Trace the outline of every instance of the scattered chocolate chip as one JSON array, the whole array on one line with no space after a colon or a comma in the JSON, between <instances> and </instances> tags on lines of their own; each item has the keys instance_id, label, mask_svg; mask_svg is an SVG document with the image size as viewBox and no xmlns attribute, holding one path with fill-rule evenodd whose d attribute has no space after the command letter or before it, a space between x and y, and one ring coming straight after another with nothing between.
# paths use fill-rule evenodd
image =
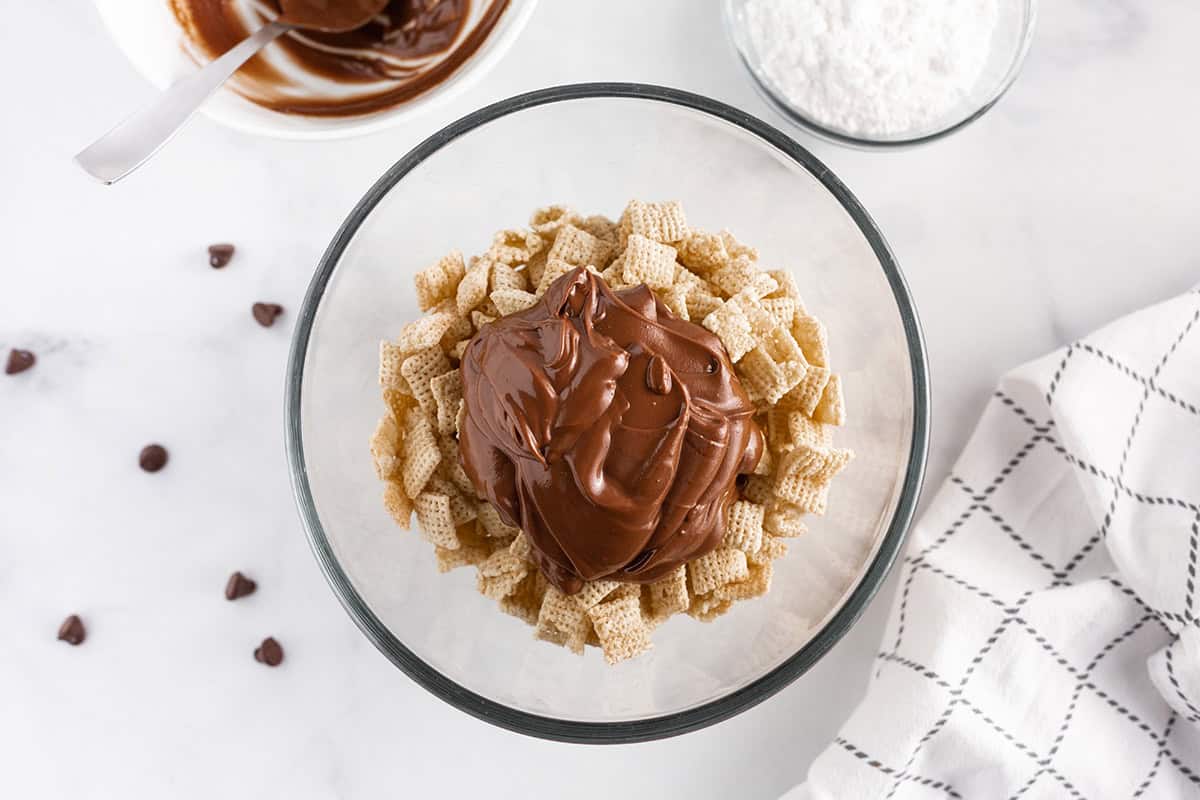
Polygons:
<instances>
[{"instance_id":1,"label":"scattered chocolate chip","mask_svg":"<svg viewBox=\"0 0 1200 800\"><path fill-rule=\"evenodd\" d=\"M6 374L16 374L27 370L34 366L36 359L35 355L29 351L14 348L10 351L5 370Z\"/></svg>"},{"instance_id":2,"label":"scattered chocolate chip","mask_svg":"<svg viewBox=\"0 0 1200 800\"><path fill-rule=\"evenodd\" d=\"M231 260L235 252L234 245L226 243L221 243L208 246L209 262L212 267L218 269L225 267Z\"/></svg>"},{"instance_id":3,"label":"scattered chocolate chip","mask_svg":"<svg viewBox=\"0 0 1200 800\"><path fill-rule=\"evenodd\" d=\"M672 389L673 379L670 371L664 359L660 355L656 354L651 357L647 366L646 379L647 387L653 392L660 395L668 395Z\"/></svg>"},{"instance_id":4,"label":"scattered chocolate chip","mask_svg":"<svg viewBox=\"0 0 1200 800\"><path fill-rule=\"evenodd\" d=\"M284 312L283 306L272 303L263 303L259 302L252 305L252 313L256 321L265 327L270 327L278 316Z\"/></svg>"},{"instance_id":5,"label":"scattered chocolate chip","mask_svg":"<svg viewBox=\"0 0 1200 800\"><path fill-rule=\"evenodd\" d=\"M277 666L283 661L284 655L281 645L272 637L267 637L254 652L254 656L255 660L268 666L273 667Z\"/></svg>"},{"instance_id":6,"label":"scattered chocolate chip","mask_svg":"<svg viewBox=\"0 0 1200 800\"><path fill-rule=\"evenodd\" d=\"M150 444L143 448L139 455L139 465L144 471L152 473L159 471L167 464L168 458L168 454L166 449L160 445L156 444Z\"/></svg>"},{"instance_id":7,"label":"scattered chocolate chip","mask_svg":"<svg viewBox=\"0 0 1200 800\"><path fill-rule=\"evenodd\" d=\"M225 598L231 601L252 594L256 589L256 582L246 577L239 571L235 571L229 578L225 587Z\"/></svg>"},{"instance_id":8,"label":"scattered chocolate chip","mask_svg":"<svg viewBox=\"0 0 1200 800\"><path fill-rule=\"evenodd\" d=\"M711 357L709 362L706 368L706 372L710 374L715 374L718 370L720 366L719 362L716 357Z\"/></svg>"},{"instance_id":9,"label":"scattered chocolate chip","mask_svg":"<svg viewBox=\"0 0 1200 800\"><path fill-rule=\"evenodd\" d=\"M60 626L57 636L58 640L66 642L74 646L81 644L86 639L86 630L79 616L73 614L66 618Z\"/></svg>"}]
</instances>

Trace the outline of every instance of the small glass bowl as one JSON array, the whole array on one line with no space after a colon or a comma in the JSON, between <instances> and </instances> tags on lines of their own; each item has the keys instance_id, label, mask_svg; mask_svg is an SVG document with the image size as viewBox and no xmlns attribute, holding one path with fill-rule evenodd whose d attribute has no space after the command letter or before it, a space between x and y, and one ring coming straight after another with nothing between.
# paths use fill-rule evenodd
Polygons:
<instances>
[{"instance_id":1,"label":"small glass bowl","mask_svg":"<svg viewBox=\"0 0 1200 800\"><path fill-rule=\"evenodd\" d=\"M730 717L769 697L812 667L857 620L896 557L915 508L928 448L929 388L923 341L911 297L895 260L868 213L832 172L790 138L743 112L700 96L642 84L580 84L532 92L483 108L434 134L391 167L354 208L325 253L297 318L287 378L286 445L298 506L315 554L332 587L361 629L402 671L443 700L488 722L526 734L583 743L635 742L681 734ZM612 668L591 649L583 658L535 638L530 628L478 593L473 569L438 574L432 547L415 531L401 531L384 509L367 442L385 408L377 382L378 344L419 315L412 275L453 248L482 253L497 228L523 224L532 209L555 201L615 216L631 197L680 199L691 223L709 231L726 227L759 248L764 263L792 268L807 305L826 325L850 414L836 441L856 451L856 459L832 486L827 515L809 518L809 528L775 564L771 591L707 625L680 615L655 629L653 650Z\"/></svg>"},{"instance_id":2,"label":"small glass bowl","mask_svg":"<svg viewBox=\"0 0 1200 800\"><path fill-rule=\"evenodd\" d=\"M935 125L898 134L873 135L842 130L818 123L803 109L791 103L767 76L747 30L745 10L748 0L722 0L723 21L732 45L751 78L752 85L765 100L790 122L827 141L861 149L903 148L935 141L963 128L986 113L1010 88L1020 71L1032 41L1037 15L1037 0L1018 0L1000 3L998 26L982 77L968 97Z\"/></svg>"}]
</instances>

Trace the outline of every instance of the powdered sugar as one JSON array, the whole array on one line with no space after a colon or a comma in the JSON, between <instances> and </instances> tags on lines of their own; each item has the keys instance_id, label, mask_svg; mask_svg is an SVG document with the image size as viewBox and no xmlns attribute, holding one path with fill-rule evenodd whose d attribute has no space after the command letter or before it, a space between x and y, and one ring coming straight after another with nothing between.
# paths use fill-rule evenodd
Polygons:
<instances>
[{"instance_id":1,"label":"powdered sugar","mask_svg":"<svg viewBox=\"0 0 1200 800\"><path fill-rule=\"evenodd\" d=\"M746 0L743 10L746 31L767 83L813 122L850 134L888 136L927 133L945 125L959 108L967 109L969 94L983 76L999 19L998 0Z\"/></svg>"}]
</instances>

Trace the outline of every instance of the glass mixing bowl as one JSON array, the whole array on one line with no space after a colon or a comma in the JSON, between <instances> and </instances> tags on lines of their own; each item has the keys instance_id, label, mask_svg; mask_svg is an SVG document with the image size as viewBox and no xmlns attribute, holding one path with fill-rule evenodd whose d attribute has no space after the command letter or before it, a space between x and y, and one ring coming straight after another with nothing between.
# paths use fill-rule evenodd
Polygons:
<instances>
[{"instance_id":1,"label":"glass mixing bowl","mask_svg":"<svg viewBox=\"0 0 1200 800\"><path fill-rule=\"evenodd\" d=\"M933 141L959 130L979 118L995 105L1016 80L1031 44L1037 16L1037 0L1010 0L998 3L998 23L979 80L957 105L928 127L890 134L875 135L846 131L823 125L812 118L805 109L792 103L768 76L748 31L746 7L749 0L722 0L724 26L741 62L748 72L754 87L764 99L790 122L828 141L864 149L908 147Z\"/></svg>"},{"instance_id":2,"label":"glass mixing bowl","mask_svg":"<svg viewBox=\"0 0 1200 800\"><path fill-rule=\"evenodd\" d=\"M908 289L882 236L858 201L824 165L782 133L729 106L675 90L632 84L587 84L536 91L489 106L446 127L402 158L367 192L338 232L317 269L295 327L287 386L287 445L297 503L314 551L331 585L364 633L405 673L442 699L489 722L527 734L576 742L630 742L675 735L727 718L770 696L809 669L856 620L895 559L917 499L927 452L928 384L922 338ZM496 229L524 224L532 209L555 201L615 216L630 198L680 199L692 224L705 229L729 228L759 249L764 262L793 269L809 308L828 326L835 368L843 374L850 417L837 442L857 450L857 459L834 483L827 516L810 520L810 530L776 563L772 590L707 625L680 615L655 630L653 651L611 668L593 648L583 657L534 639L531 628L476 592L474 569L438 574L432 548L417 532L398 529L384 509L367 442L384 407L376 381L378 344L418 315L412 275L451 249L482 253Z\"/></svg>"}]
</instances>

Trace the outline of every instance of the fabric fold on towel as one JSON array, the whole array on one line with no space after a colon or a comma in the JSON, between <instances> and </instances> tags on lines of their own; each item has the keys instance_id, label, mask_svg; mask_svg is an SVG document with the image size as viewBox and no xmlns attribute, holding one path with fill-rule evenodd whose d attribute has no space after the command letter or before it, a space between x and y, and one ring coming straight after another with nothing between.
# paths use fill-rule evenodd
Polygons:
<instances>
[{"instance_id":1,"label":"fabric fold on towel","mask_svg":"<svg viewBox=\"0 0 1200 800\"><path fill-rule=\"evenodd\" d=\"M1132 315L1004 377L954 469L912 532L901 567L900 586L866 696L832 745L815 760L807 780L786 798L1080 798L1200 796L1200 603L1197 574L1200 545L1200 292L1193 291Z\"/></svg>"}]
</instances>

